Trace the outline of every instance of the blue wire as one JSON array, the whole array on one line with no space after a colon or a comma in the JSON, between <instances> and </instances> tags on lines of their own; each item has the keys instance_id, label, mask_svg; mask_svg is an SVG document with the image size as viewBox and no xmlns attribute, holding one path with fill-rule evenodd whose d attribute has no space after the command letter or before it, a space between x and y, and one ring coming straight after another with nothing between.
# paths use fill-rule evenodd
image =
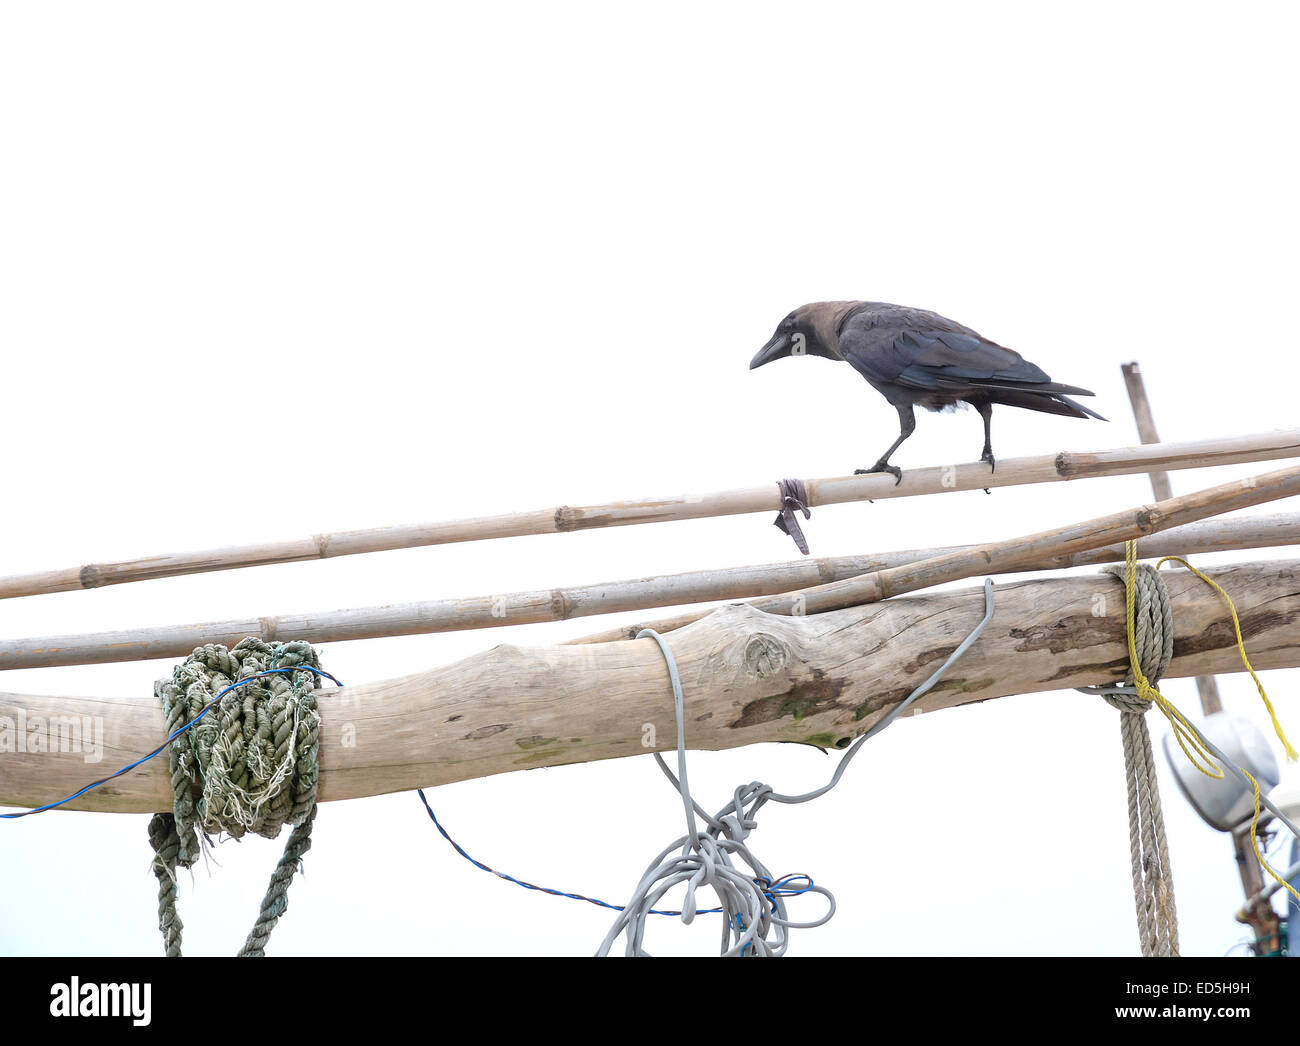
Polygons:
<instances>
[{"instance_id":1,"label":"blue wire","mask_svg":"<svg viewBox=\"0 0 1300 1046\"><path fill-rule=\"evenodd\" d=\"M174 739L194 726L229 692L257 679L276 674L290 674L296 671L310 671L333 682L336 686L343 687L342 683L329 673L306 665L301 665L291 668L273 669L253 675L232 684L224 689L202 708L194 718L173 733L156 749L112 774L91 783L66 798L38 807L20 812L0 814L0 819L17 819L53 809L72 801L114 779L127 773L161 753Z\"/></svg>"},{"instance_id":2,"label":"blue wire","mask_svg":"<svg viewBox=\"0 0 1300 1046\"><path fill-rule=\"evenodd\" d=\"M600 899L533 884L497 870L475 859L452 838L439 822L422 789L417 789L417 793L437 830L460 855L476 867L526 889L584 902L615 911L624 911L624 906L615 905ZM761 878L754 880L761 885L767 882L767 888L763 892L775 907L777 897L793 897L808 891L814 884L812 878L802 873L790 873L771 883ZM681 916L681 911L651 909L651 914L666 916ZM696 914L714 914L722 912L721 908L699 909ZM800 881L806 884L798 888L792 888L791 884Z\"/></svg>"}]
</instances>

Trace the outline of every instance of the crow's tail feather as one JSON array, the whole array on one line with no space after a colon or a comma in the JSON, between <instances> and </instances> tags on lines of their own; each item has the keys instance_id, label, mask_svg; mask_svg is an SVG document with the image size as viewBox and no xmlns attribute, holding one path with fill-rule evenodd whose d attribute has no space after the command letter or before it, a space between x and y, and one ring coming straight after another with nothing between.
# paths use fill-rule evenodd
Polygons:
<instances>
[{"instance_id":1,"label":"crow's tail feather","mask_svg":"<svg viewBox=\"0 0 1300 1046\"><path fill-rule=\"evenodd\" d=\"M1108 419L1084 405L1078 403L1066 396L1056 397L1064 403L1085 415L1094 419L1108 422Z\"/></svg>"},{"instance_id":2,"label":"crow's tail feather","mask_svg":"<svg viewBox=\"0 0 1300 1046\"><path fill-rule=\"evenodd\" d=\"M985 397L989 402L1065 416L1080 418L1091 418L1104 421L1109 419L1065 396L1055 393L1024 390L989 389Z\"/></svg>"}]
</instances>

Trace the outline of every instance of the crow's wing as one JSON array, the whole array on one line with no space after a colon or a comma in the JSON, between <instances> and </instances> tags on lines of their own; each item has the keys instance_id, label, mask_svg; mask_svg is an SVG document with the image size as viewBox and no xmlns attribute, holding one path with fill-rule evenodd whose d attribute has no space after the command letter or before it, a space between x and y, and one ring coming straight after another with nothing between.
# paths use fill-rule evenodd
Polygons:
<instances>
[{"instance_id":1,"label":"crow's wing","mask_svg":"<svg viewBox=\"0 0 1300 1046\"><path fill-rule=\"evenodd\" d=\"M922 393L958 394L998 389L1052 393L1090 394L1086 390L1051 382L1047 373L1015 352L980 336L977 332L930 311L876 303L868 303L848 318L840 334L839 352L857 371L874 383L899 386Z\"/></svg>"}]
</instances>

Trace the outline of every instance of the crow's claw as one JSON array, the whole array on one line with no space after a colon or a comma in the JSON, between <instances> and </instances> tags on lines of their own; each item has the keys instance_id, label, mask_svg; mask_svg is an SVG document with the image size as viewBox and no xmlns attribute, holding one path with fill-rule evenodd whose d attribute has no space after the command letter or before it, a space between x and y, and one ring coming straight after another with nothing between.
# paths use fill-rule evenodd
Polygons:
<instances>
[{"instance_id":1,"label":"crow's claw","mask_svg":"<svg viewBox=\"0 0 1300 1046\"><path fill-rule=\"evenodd\" d=\"M876 467L869 469L855 469L854 475L862 475L882 473L887 473L895 476L896 480L896 486L901 484L901 469L892 466L886 467Z\"/></svg>"},{"instance_id":2,"label":"crow's claw","mask_svg":"<svg viewBox=\"0 0 1300 1046\"><path fill-rule=\"evenodd\" d=\"M896 479L896 485L901 484L902 474L901 468L879 461L876 465L869 469L856 469L854 474L858 475L880 473L887 473L893 475Z\"/></svg>"}]
</instances>

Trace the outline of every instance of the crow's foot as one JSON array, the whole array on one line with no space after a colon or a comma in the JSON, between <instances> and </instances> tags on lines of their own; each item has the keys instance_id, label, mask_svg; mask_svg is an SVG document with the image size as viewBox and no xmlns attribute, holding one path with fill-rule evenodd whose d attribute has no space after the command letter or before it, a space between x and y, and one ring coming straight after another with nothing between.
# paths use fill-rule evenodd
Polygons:
<instances>
[{"instance_id":1,"label":"crow's foot","mask_svg":"<svg viewBox=\"0 0 1300 1046\"><path fill-rule=\"evenodd\" d=\"M854 474L858 475L880 473L887 473L893 475L896 479L896 485L901 484L902 472L901 468L891 465L884 461L879 461L876 465L869 469L856 469Z\"/></svg>"},{"instance_id":2,"label":"crow's foot","mask_svg":"<svg viewBox=\"0 0 1300 1046\"><path fill-rule=\"evenodd\" d=\"M990 447L986 447L981 456L981 460L989 464L991 472L996 472L996 460Z\"/></svg>"}]
</instances>

